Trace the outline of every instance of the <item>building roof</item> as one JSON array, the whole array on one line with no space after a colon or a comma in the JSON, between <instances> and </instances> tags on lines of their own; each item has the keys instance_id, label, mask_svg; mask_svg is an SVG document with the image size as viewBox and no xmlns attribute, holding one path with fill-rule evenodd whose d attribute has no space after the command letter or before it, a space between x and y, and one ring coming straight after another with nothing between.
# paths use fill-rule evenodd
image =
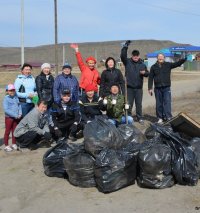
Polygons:
<instances>
[{"instance_id":1,"label":"building roof","mask_svg":"<svg viewBox=\"0 0 200 213\"><path fill-rule=\"evenodd\" d=\"M200 52L200 46L173 46L168 48L167 48L156 51L151 53L147 53L147 58L151 58L158 57L156 56L160 53L162 53L167 57L174 57L175 52L177 54L181 54L181 52Z\"/></svg>"},{"instance_id":2,"label":"building roof","mask_svg":"<svg viewBox=\"0 0 200 213\"><path fill-rule=\"evenodd\" d=\"M172 46L174 47L170 47L169 50L172 52L178 52L176 51L181 52L200 52L200 46Z\"/></svg>"}]
</instances>

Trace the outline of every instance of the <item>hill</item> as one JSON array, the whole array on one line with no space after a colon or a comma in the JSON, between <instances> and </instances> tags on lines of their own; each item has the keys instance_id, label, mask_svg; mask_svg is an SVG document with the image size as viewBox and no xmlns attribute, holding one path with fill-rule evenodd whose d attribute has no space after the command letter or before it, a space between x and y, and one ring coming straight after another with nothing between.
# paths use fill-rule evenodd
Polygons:
<instances>
[{"instance_id":1,"label":"hill","mask_svg":"<svg viewBox=\"0 0 200 213\"><path fill-rule=\"evenodd\" d=\"M94 42L80 43L79 46L84 58L90 55L96 56L99 61L108 57L108 56L112 56L116 59L118 59L120 55L121 43L124 41L107 41L103 42ZM45 46L29 47L25 47L25 62L47 62L54 63L55 61L54 45L43 45ZM176 43L172 41L162 40L134 40L131 44L129 50L129 55L133 49L138 49L141 53L141 57L144 58L147 53L164 48L172 46L176 46L185 45L185 44ZM12 64L16 63L20 64L20 51L21 51L20 47L0 47L0 64L4 64L7 63ZM65 48L65 53L67 61L72 64L76 64L75 55L74 57L74 52L70 47L70 43L61 43L58 48L59 64L62 64L63 58L63 45Z\"/></svg>"}]
</instances>

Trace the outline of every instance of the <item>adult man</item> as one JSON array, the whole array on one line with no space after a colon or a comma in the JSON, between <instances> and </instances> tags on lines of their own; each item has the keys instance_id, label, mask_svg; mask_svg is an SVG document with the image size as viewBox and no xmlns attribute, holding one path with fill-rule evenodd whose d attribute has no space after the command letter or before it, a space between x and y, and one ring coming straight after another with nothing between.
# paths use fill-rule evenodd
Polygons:
<instances>
[{"instance_id":1,"label":"adult man","mask_svg":"<svg viewBox=\"0 0 200 213\"><path fill-rule=\"evenodd\" d=\"M171 78L170 80L171 73L171 69L175 68L182 65L186 60L186 58L174 63L167 62L166 63L164 54L160 53L157 57L157 62L151 67L150 72L148 84L148 90L150 95L154 94L153 93L153 81L155 87L154 89L156 101L156 114L158 119L158 123L162 123L164 119L165 120L169 120L172 118L171 107Z\"/></svg>"},{"instance_id":2,"label":"adult man","mask_svg":"<svg viewBox=\"0 0 200 213\"><path fill-rule=\"evenodd\" d=\"M109 96L105 97L103 101L103 105L102 110L105 110L108 117L108 120L112 123L117 126L121 124L125 124L126 123L126 119L124 111L129 109L129 105L127 104L125 104L125 98L123 95L119 94L119 85L115 83L113 83L113 84L111 87L111 93ZM127 124L133 124L133 118L130 116L127 117L128 120Z\"/></svg>"},{"instance_id":3,"label":"adult man","mask_svg":"<svg viewBox=\"0 0 200 213\"><path fill-rule=\"evenodd\" d=\"M148 77L149 73L145 65L140 58L140 54L138 50L133 50L132 52L132 56L131 58L127 58L127 52L130 41L126 41L121 51L121 59L125 67L125 74L127 81L127 92L128 100L130 107L129 112L130 116L132 114L132 110L133 104L135 101L136 109L136 115L138 120L142 125L144 122L142 116L142 108L143 88L143 77Z\"/></svg>"},{"instance_id":4,"label":"adult man","mask_svg":"<svg viewBox=\"0 0 200 213\"><path fill-rule=\"evenodd\" d=\"M48 143L51 138L51 135L49 131L47 113L45 113L47 109L47 102L43 101L39 101L37 106L24 117L17 126L14 132L14 136L16 137L16 142L19 147L23 148L27 148L27 147L31 149L37 147L37 143L42 140L43 137Z\"/></svg>"},{"instance_id":5,"label":"adult man","mask_svg":"<svg viewBox=\"0 0 200 213\"><path fill-rule=\"evenodd\" d=\"M34 77L31 75L32 67L30 64L24 63L22 67L21 68L21 74L17 76L17 77L14 84L16 91L16 93L18 97L22 107L22 115L23 117L29 112L33 109L34 105L32 102L32 98L34 97L36 89L36 86Z\"/></svg>"},{"instance_id":6,"label":"adult man","mask_svg":"<svg viewBox=\"0 0 200 213\"><path fill-rule=\"evenodd\" d=\"M78 103L71 100L71 94L70 90L63 90L61 94L61 101L58 103L54 103L52 106L51 112L52 118L53 123L52 124L51 130L56 139L63 137L65 137L72 141L76 141L76 133L78 132L80 125L81 118L80 109Z\"/></svg>"},{"instance_id":7,"label":"adult man","mask_svg":"<svg viewBox=\"0 0 200 213\"><path fill-rule=\"evenodd\" d=\"M95 58L91 56L86 59L86 64L84 63L80 52L77 44L71 44L71 48L72 48L75 50L77 62L79 67L81 71L80 82L80 88L81 96L84 95L85 95L85 90L86 86L91 84L94 86L95 90L95 95L97 94L98 90L98 84L100 84L100 78L99 73L95 67L96 63L96 59Z\"/></svg>"},{"instance_id":8,"label":"adult man","mask_svg":"<svg viewBox=\"0 0 200 213\"><path fill-rule=\"evenodd\" d=\"M78 97L79 85L77 78L75 76L71 74L72 68L69 64L65 64L62 68L62 74L59 75L55 78L53 90L54 102L59 103L60 103L61 99L61 95L62 91L66 90L70 90L71 92L71 100L76 102L78 101Z\"/></svg>"}]
</instances>

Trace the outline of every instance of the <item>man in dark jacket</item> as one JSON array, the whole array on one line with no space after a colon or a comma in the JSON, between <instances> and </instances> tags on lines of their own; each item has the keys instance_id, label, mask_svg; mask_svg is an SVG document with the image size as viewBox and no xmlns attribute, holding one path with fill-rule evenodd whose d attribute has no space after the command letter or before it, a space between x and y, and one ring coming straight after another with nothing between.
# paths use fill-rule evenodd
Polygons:
<instances>
[{"instance_id":1,"label":"man in dark jacket","mask_svg":"<svg viewBox=\"0 0 200 213\"><path fill-rule=\"evenodd\" d=\"M182 65L186 60L186 58L182 59L175 63L165 62L165 56L162 54L158 54L157 58L157 62L151 67L150 72L148 84L148 90L150 95L153 95L153 91L152 86L153 88L153 81L155 87L154 89L156 101L156 114L158 118L158 123L162 123L164 119L165 120L169 120L172 118L171 107L171 77L170 79L171 73L171 69L175 68Z\"/></svg>"},{"instance_id":2,"label":"man in dark jacket","mask_svg":"<svg viewBox=\"0 0 200 213\"><path fill-rule=\"evenodd\" d=\"M148 77L149 73L146 66L140 58L140 54L138 50L133 50L132 52L132 56L131 58L127 58L127 52L130 41L126 41L121 51L121 59L125 67L125 74L127 81L127 90L128 100L130 107L129 112L130 116L132 114L132 110L133 104L135 101L136 109L136 115L138 120L142 125L144 122L142 116L142 108L143 88L143 77Z\"/></svg>"},{"instance_id":3,"label":"man in dark jacket","mask_svg":"<svg viewBox=\"0 0 200 213\"><path fill-rule=\"evenodd\" d=\"M120 70L116 68L116 62L114 58L110 57L108 57L105 62L106 70L103 71L101 75L100 92L99 96L103 98L111 94L110 90L113 83L115 83L119 85L120 93L124 95L125 85L124 81L123 76Z\"/></svg>"},{"instance_id":4,"label":"man in dark jacket","mask_svg":"<svg viewBox=\"0 0 200 213\"><path fill-rule=\"evenodd\" d=\"M43 63L41 66L41 71L40 75L37 76L35 82L36 80L36 89L40 100L44 100L44 101L48 102L48 108L50 107L53 102L53 90L54 78L51 74L51 65L48 63Z\"/></svg>"},{"instance_id":5,"label":"man in dark jacket","mask_svg":"<svg viewBox=\"0 0 200 213\"><path fill-rule=\"evenodd\" d=\"M54 103L51 110L52 122L50 129L52 133L55 137L57 139L63 137L65 137L72 141L76 141L76 133L78 132L81 119L80 109L79 105L75 102L71 100L71 94L69 90L63 90L61 94L61 101L58 103Z\"/></svg>"},{"instance_id":6,"label":"man in dark jacket","mask_svg":"<svg viewBox=\"0 0 200 213\"><path fill-rule=\"evenodd\" d=\"M92 121L95 117L95 116L102 115L98 101L98 97L97 97L94 95L95 91L95 87L91 84L85 87L86 96L83 96L79 102L81 112L82 122L84 125Z\"/></svg>"}]
</instances>

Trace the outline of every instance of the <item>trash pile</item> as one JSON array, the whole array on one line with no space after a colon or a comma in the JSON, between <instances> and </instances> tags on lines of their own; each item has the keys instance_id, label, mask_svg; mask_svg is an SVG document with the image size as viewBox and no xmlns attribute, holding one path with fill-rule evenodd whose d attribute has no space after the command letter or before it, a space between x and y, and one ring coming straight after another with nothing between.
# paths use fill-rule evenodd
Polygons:
<instances>
[{"instance_id":1,"label":"trash pile","mask_svg":"<svg viewBox=\"0 0 200 213\"><path fill-rule=\"evenodd\" d=\"M197 184L200 177L200 137L191 138L190 140L183 138L179 133L174 131L170 126L162 126L154 123L146 132L146 136L138 129L134 126L126 124L121 125L117 128L112 124L101 116L97 116L94 121L87 124L84 130L84 140L82 144L68 143L64 140L59 141L57 144L46 152L43 158L44 171L47 176L65 178L73 185L81 187L92 187L96 186L100 192L107 193L113 192L137 182L140 187L156 189L171 187L175 184L193 186Z\"/></svg>"}]
</instances>

